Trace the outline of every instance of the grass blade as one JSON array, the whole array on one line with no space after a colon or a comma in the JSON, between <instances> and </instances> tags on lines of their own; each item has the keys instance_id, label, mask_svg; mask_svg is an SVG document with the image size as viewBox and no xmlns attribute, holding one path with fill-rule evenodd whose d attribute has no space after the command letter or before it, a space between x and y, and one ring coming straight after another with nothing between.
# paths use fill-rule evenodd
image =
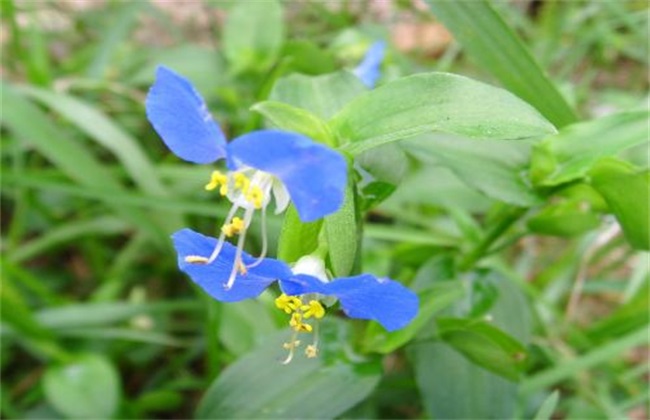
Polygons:
<instances>
[{"instance_id":1,"label":"grass blade","mask_svg":"<svg viewBox=\"0 0 650 420\"><path fill-rule=\"evenodd\" d=\"M442 1L426 0L433 12L453 34L473 59L482 67L488 70L508 89L532 105L558 128L576 121L578 117L550 80L545 75L528 50L512 30L486 1Z\"/></svg>"}]
</instances>

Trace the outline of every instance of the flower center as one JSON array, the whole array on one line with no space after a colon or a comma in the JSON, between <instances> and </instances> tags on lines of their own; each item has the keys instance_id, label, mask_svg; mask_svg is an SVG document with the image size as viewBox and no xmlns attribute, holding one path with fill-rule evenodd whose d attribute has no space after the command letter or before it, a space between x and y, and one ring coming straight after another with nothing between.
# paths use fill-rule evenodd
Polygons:
<instances>
[{"instance_id":1,"label":"flower center","mask_svg":"<svg viewBox=\"0 0 650 420\"><path fill-rule=\"evenodd\" d=\"M314 342L305 348L305 353L307 357L312 358L316 357L318 353L318 338L317 329L318 323L310 324L304 321L313 317L316 320L323 318L325 314L325 309L319 301L315 300L303 301L304 296L301 297L282 294L275 301L276 307L291 316L289 322L290 327L293 329L293 333L289 341L282 346L290 352L282 363L287 365L292 359L296 349L300 345L300 341L296 339L299 333L314 333Z\"/></svg>"},{"instance_id":2,"label":"flower center","mask_svg":"<svg viewBox=\"0 0 650 420\"><path fill-rule=\"evenodd\" d=\"M266 208L270 201L272 188L274 187L272 174L250 168L245 168L240 170L224 173L217 170L213 171L209 181L205 186L205 190L210 191L218 190L220 195L228 198L233 204L222 226L218 242L210 256L202 256L192 255L184 257L186 262L197 264L210 264L219 256L226 238L230 238L238 235L236 251L230 276L224 286L227 290L232 287L238 274L245 275L249 268L256 266L263 261L267 251ZM245 242L246 234L256 210L261 210L262 216L262 250L257 260L249 265L245 265L242 260L242 255ZM236 215L240 209L244 210L242 217Z\"/></svg>"}]
</instances>

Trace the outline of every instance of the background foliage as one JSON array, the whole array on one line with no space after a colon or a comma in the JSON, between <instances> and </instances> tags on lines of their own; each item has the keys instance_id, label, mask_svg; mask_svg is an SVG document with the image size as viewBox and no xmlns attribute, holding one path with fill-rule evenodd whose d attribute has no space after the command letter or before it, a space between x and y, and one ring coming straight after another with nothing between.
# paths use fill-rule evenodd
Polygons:
<instances>
[{"instance_id":1,"label":"background foliage","mask_svg":"<svg viewBox=\"0 0 650 420\"><path fill-rule=\"evenodd\" d=\"M648 14L646 2L283 2L198 2L93 1L2 1L2 412L5 418L293 417L344 418L648 418L648 84ZM356 184L343 211L314 224L301 224L293 211L269 221L274 254L290 262L315 249L317 232L323 227L331 244L329 266L337 276L360 270L398 279L420 294L421 312L409 328L389 334L373 323L333 319L322 326L323 355L316 361L299 358L287 367L277 363L286 329L270 291L253 301L221 305L202 294L177 269L169 234L185 225L214 234L228 207L201 191L211 168L181 163L166 150L144 117L144 98L158 64L164 64L189 77L209 102L210 109L231 138L264 125L298 131L345 151L356 163ZM390 41L378 89L368 91L349 72L376 38ZM251 251L261 243L253 233Z\"/></svg>"}]
</instances>

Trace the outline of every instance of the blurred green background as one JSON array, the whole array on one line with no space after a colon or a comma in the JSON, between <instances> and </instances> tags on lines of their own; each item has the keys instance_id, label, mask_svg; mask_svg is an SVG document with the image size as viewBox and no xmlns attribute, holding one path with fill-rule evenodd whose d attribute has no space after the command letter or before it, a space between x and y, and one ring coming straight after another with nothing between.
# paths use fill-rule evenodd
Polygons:
<instances>
[{"instance_id":1,"label":"blurred green background","mask_svg":"<svg viewBox=\"0 0 650 420\"><path fill-rule=\"evenodd\" d=\"M234 305L216 303L197 290L177 268L169 234L186 225L212 235L229 206L202 191L212 168L182 163L166 150L144 116L144 99L158 63L167 65L192 80L230 138L263 126L265 121L249 107L269 96L276 81L292 73L318 75L354 67L375 39L389 41L380 83L423 71L455 72L497 85L504 81L465 49L436 17L436 8L419 1L381 1L283 2L283 15L271 16L263 6L236 13L237 2L213 1L1 1L2 90L2 418L189 418L206 390L221 371L284 327L284 318L273 309L272 294ZM500 275L478 271L474 275L485 279L474 293L472 308L490 307L498 295L509 302L502 315L517 325L508 331L528 344L529 358L519 388L456 355L421 340L383 358L383 375L363 401L335 415L346 418L405 418L442 417L439 400L466 393L476 405L459 414L512 412L515 417L532 417L545 401L558 418L648 418L648 254L630 249L611 219L579 220L589 226L567 231L566 225L520 240L523 230L513 232L493 266ZM492 6L521 39L581 120L631 109L648 109L648 8L644 1L589 1L583 2L499 1ZM397 149L400 165L389 162L397 189L383 187L367 218L363 246L363 269L411 284L449 276L449 249L459 243L455 238L481 238L497 202L464 184L458 175L442 166L423 166L418 159ZM235 46L251 37L266 45L265 55L245 54ZM281 216L270 219L271 245L280 234ZM647 168L647 152L628 157ZM255 252L261 243L254 232L248 246ZM566 311L572 290L579 303ZM479 22L471 28L497 36ZM255 381L255 370L239 380ZM330 342L346 341L334 335Z\"/></svg>"}]
</instances>

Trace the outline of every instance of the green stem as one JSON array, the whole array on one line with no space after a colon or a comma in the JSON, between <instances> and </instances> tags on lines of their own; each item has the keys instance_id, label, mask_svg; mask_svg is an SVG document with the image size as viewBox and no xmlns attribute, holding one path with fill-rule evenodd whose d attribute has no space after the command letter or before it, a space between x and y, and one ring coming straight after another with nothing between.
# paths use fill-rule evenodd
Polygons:
<instances>
[{"instance_id":1,"label":"green stem","mask_svg":"<svg viewBox=\"0 0 650 420\"><path fill-rule=\"evenodd\" d=\"M488 250L496 240L502 236L510 227L514 223L528 210L524 208L507 208L501 217L492 228L488 230L484 238L460 260L458 267L460 271L467 271L473 267L479 260L485 256Z\"/></svg>"}]
</instances>

